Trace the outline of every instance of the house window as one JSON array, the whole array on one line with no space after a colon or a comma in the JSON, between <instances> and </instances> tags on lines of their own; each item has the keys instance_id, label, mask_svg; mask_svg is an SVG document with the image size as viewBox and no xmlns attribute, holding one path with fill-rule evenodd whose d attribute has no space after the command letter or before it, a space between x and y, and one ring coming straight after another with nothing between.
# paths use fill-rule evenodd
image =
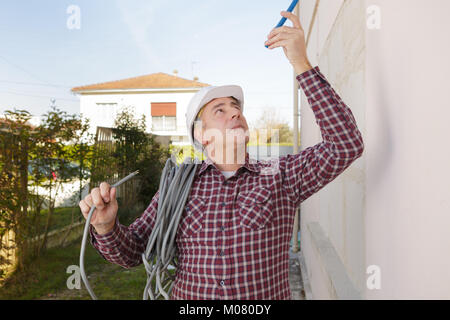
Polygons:
<instances>
[{"instance_id":1,"label":"house window","mask_svg":"<svg viewBox=\"0 0 450 320\"><path fill-rule=\"evenodd\" d=\"M151 103L152 128L152 131L176 131L176 103Z\"/></svg>"},{"instance_id":2,"label":"house window","mask_svg":"<svg viewBox=\"0 0 450 320\"><path fill-rule=\"evenodd\" d=\"M96 116L97 120L101 122L103 126L111 126L114 121L116 109L117 109L117 103L111 102L97 102L96 105Z\"/></svg>"},{"instance_id":3,"label":"house window","mask_svg":"<svg viewBox=\"0 0 450 320\"><path fill-rule=\"evenodd\" d=\"M157 117L152 117L152 131L176 131L176 117L164 116L161 116Z\"/></svg>"}]
</instances>

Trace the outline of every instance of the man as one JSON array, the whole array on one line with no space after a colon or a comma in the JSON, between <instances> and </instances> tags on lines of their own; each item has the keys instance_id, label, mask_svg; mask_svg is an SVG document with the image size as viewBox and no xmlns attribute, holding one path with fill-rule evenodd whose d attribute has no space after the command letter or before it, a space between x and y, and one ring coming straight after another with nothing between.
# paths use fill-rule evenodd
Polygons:
<instances>
[{"instance_id":1,"label":"man","mask_svg":"<svg viewBox=\"0 0 450 320\"><path fill-rule=\"evenodd\" d=\"M200 90L191 101L188 109L187 120L191 142L208 156L198 169L179 227L176 240L179 255L177 272L171 299L290 299L288 254L295 212L300 203L318 191L344 171L349 165L363 154L363 141L351 111L332 88L318 68L310 65L306 53L304 34L298 17L291 13L282 12L282 16L292 20L293 27L286 26L272 30L266 43L270 49L281 47L298 75L297 79L308 99L322 133L323 142L304 150L299 154L280 157L276 166L267 163L251 161L245 148L248 141L248 126L243 113L243 94L238 86L211 87ZM97 207L91 222L91 243L108 260L127 268L141 264L141 256L155 222L159 192L155 194L149 206L142 215L128 227L121 225L117 217L116 189L103 182L99 188L95 188L79 205L85 218L93 204Z\"/></svg>"}]
</instances>

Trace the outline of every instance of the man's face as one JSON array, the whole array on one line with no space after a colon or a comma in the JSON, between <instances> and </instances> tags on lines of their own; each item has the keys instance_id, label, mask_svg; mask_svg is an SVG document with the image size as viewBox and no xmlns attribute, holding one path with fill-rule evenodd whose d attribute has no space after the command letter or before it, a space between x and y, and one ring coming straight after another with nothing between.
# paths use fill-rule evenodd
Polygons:
<instances>
[{"instance_id":1,"label":"man's face","mask_svg":"<svg viewBox=\"0 0 450 320\"><path fill-rule=\"evenodd\" d=\"M228 149L234 149L240 145L245 145L249 142L248 126L247 122L242 113L239 103L231 97L224 97L215 99L209 102L204 108L200 118L202 122L201 129L194 130L194 135L208 150L208 147L217 151L218 148L223 148L224 153Z\"/></svg>"}]
</instances>

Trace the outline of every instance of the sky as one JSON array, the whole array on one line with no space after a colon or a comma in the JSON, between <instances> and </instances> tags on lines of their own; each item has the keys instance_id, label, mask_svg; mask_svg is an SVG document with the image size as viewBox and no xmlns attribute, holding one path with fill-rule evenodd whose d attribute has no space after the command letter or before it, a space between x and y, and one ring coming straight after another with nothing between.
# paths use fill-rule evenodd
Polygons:
<instances>
[{"instance_id":1,"label":"sky","mask_svg":"<svg viewBox=\"0 0 450 320\"><path fill-rule=\"evenodd\" d=\"M79 98L69 91L73 87L128 78L160 72L171 74L178 69L178 76L187 79L197 76L200 82L212 85L240 85L244 92L244 114L250 123L260 117L267 108L292 126L293 108L293 70L281 47L271 50L263 47L267 36L281 18L280 12L288 8L292 0L255 1L229 0L193 0L189 1L171 0L18 0L0 2L0 96L0 115L6 110L23 109L36 116L49 112L52 98L59 108L72 114L79 113ZM80 12L79 28L69 28L74 12L67 10L76 5ZM293 26L289 20L286 25Z\"/></svg>"}]
</instances>

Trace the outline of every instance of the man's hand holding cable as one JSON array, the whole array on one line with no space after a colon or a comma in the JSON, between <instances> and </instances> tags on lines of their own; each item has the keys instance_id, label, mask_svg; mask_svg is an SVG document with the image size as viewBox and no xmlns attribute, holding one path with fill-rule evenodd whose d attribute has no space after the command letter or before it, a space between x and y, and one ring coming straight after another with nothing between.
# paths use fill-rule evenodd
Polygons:
<instances>
[{"instance_id":1,"label":"man's hand holding cable","mask_svg":"<svg viewBox=\"0 0 450 320\"><path fill-rule=\"evenodd\" d=\"M304 31L302 27L298 16L286 11L282 11L281 15L287 18L293 23L293 27L283 26L272 30L268 36L268 40L264 43L271 49L278 47L283 47L284 52L289 61L298 75L312 69L312 67L307 57Z\"/></svg>"},{"instance_id":2,"label":"man's hand holding cable","mask_svg":"<svg viewBox=\"0 0 450 320\"><path fill-rule=\"evenodd\" d=\"M96 232L101 235L105 234L113 230L118 210L118 205L116 197L116 188L112 188L108 183L102 182L99 188L92 189L90 194L80 201L79 206L86 220L93 204L96 208L91 219L91 223L95 229Z\"/></svg>"}]
</instances>

